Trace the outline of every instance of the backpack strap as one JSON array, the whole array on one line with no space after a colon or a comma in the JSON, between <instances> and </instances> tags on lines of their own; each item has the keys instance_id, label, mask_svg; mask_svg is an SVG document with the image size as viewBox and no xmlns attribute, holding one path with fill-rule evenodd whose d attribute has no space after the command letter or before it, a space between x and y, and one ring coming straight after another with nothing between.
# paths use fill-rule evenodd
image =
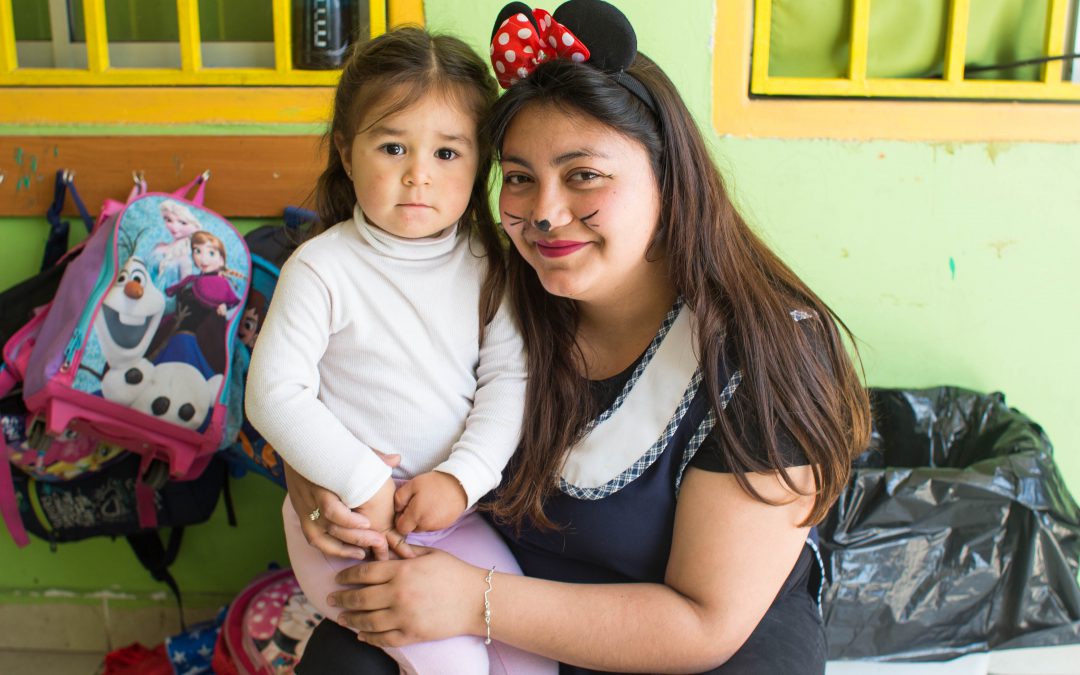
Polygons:
<instances>
[{"instance_id":1,"label":"backpack strap","mask_svg":"<svg viewBox=\"0 0 1080 675\"><path fill-rule=\"evenodd\" d=\"M12 538L18 547L22 548L29 544L29 539L20 515L17 502L9 457L11 452L4 437L0 433L0 445L3 451L3 455L0 459L0 513ZM19 381L16 377L6 366L0 366L0 398L11 392Z\"/></svg>"},{"instance_id":2,"label":"backpack strap","mask_svg":"<svg viewBox=\"0 0 1080 675\"><path fill-rule=\"evenodd\" d=\"M223 497L226 509L227 519L229 526L236 527L237 523L235 509L231 494L230 481L230 473L227 463L222 462L222 468L224 477L223 482Z\"/></svg>"},{"instance_id":3,"label":"backpack strap","mask_svg":"<svg viewBox=\"0 0 1080 675\"><path fill-rule=\"evenodd\" d=\"M283 218L285 226L290 229L298 229L305 224L317 221L317 214L313 211L299 207L287 206L284 209Z\"/></svg>"},{"instance_id":4,"label":"backpack strap","mask_svg":"<svg viewBox=\"0 0 1080 675\"><path fill-rule=\"evenodd\" d=\"M86 229L88 234L92 232L95 222L77 191L75 185L73 172L68 172L67 181L67 186L73 201L74 202Z\"/></svg>"},{"instance_id":5,"label":"backpack strap","mask_svg":"<svg viewBox=\"0 0 1080 675\"><path fill-rule=\"evenodd\" d=\"M92 231L94 221L77 192L74 183L74 174L66 169L57 170L54 186L54 193L53 200L46 214L46 218L50 224L50 230L46 243L40 271L45 271L55 265L63 258L69 247L69 223L61 219L66 196L69 191L88 233Z\"/></svg>"},{"instance_id":6,"label":"backpack strap","mask_svg":"<svg viewBox=\"0 0 1080 675\"><path fill-rule=\"evenodd\" d=\"M0 460L0 514L15 544L20 548L27 546L29 542L29 538L19 512L15 491L9 455L10 451L5 440L0 438L3 448L3 456Z\"/></svg>"},{"instance_id":7,"label":"backpack strap","mask_svg":"<svg viewBox=\"0 0 1080 675\"><path fill-rule=\"evenodd\" d=\"M206 185L210 177L210 171L206 170L186 185L170 194L174 197L184 199L188 199L187 195L191 190L197 186L197 191L189 200L193 203L200 206L204 204L204 196Z\"/></svg>"},{"instance_id":8,"label":"backpack strap","mask_svg":"<svg viewBox=\"0 0 1080 675\"><path fill-rule=\"evenodd\" d=\"M184 616L181 594L178 584L168 569L178 556L184 529L183 527L173 527L170 531L167 545L163 544L157 529L125 536L140 563L150 572L152 578L167 585L176 600L182 632L186 632L187 628Z\"/></svg>"},{"instance_id":9,"label":"backpack strap","mask_svg":"<svg viewBox=\"0 0 1080 675\"><path fill-rule=\"evenodd\" d=\"M147 193L148 187L144 176L139 172L133 172L134 184L127 198L124 202L109 198L105 199L102 205L100 213L96 224L104 223L105 221L123 211L126 206L139 197Z\"/></svg>"},{"instance_id":10,"label":"backpack strap","mask_svg":"<svg viewBox=\"0 0 1080 675\"><path fill-rule=\"evenodd\" d=\"M65 199L67 183L67 171L63 169L57 171L54 186L54 193L53 200L46 214L46 218L51 226L45 245L40 271L44 271L54 266L68 248L69 240L69 223L60 219Z\"/></svg>"},{"instance_id":11,"label":"backpack strap","mask_svg":"<svg viewBox=\"0 0 1080 675\"><path fill-rule=\"evenodd\" d=\"M155 486L145 479L148 470L154 459L152 454L142 455L138 474L135 481L135 494L136 506L140 527L147 529L154 529L158 528L157 511L155 500Z\"/></svg>"}]
</instances>

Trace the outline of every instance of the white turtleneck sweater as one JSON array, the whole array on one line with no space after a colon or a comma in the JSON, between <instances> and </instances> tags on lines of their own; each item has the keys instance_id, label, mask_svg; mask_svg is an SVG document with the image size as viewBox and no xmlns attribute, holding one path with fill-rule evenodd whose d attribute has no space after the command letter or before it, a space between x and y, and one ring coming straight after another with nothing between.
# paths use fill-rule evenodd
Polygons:
<instances>
[{"instance_id":1,"label":"white turtleneck sweater","mask_svg":"<svg viewBox=\"0 0 1080 675\"><path fill-rule=\"evenodd\" d=\"M523 344L505 302L485 329L481 348L479 329L479 296L487 262L479 245L454 226L438 238L415 240L398 238L367 224L358 208L354 216L301 246L285 263L252 356L246 390L246 410L250 421L287 462L304 477L338 494L351 509L369 500L392 473L371 449L402 455L394 476L405 479L434 469L455 476L464 488L469 507L500 482L502 470L520 441L526 379Z\"/></svg>"}]
</instances>

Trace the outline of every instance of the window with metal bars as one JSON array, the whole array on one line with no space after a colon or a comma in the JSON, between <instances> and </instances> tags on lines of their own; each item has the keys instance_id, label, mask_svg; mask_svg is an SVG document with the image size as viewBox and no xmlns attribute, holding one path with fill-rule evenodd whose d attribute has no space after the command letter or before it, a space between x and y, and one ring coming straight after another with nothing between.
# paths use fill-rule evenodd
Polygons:
<instances>
[{"instance_id":1,"label":"window with metal bars","mask_svg":"<svg viewBox=\"0 0 1080 675\"><path fill-rule=\"evenodd\" d=\"M66 86L152 86L175 85L204 86L330 86L337 82L336 61L325 54L340 49L346 40L366 39L384 32L388 23L423 23L422 0L138 0L0 0L0 86L17 87Z\"/></svg>"},{"instance_id":2,"label":"window with metal bars","mask_svg":"<svg viewBox=\"0 0 1080 675\"><path fill-rule=\"evenodd\" d=\"M1080 142L1080 67L1077 63L1077 0L782 0L717 0L712 46L712 123L718 134L739 137L873 139L978 142Z\"/></svg>"},{"instance_id":3,"label":"window with metal bars","mask_svg":"<svg viewBox=\"0 0 1080 675\"><path fill-rule=\"evenodd\" d=\"M1080 101L1080 66L1075 65L1078 49L1076 0L885 0L816 0L813 4L797 0L759 0L755 4L751 94L761 96L858 97L926 99L1046 101Z\"/></svg>"}]
</instances>

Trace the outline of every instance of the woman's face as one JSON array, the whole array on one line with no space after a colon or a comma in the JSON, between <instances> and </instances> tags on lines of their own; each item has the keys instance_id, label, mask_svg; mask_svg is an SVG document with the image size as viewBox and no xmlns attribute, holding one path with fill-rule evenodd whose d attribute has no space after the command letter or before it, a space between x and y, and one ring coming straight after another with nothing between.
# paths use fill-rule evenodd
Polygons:
<instances>
[{"instance_id":1,"label":"woman's face","mask_svg":"<svg viewBox=\"0 0 1080 675\"><path fill-rule=\"evenodd\" d=\"M658 225L660 199L658 186L648 154L641 144L594 119L549 105L531 105L520 111L512 121L503 142L501 164L504 178L499 204L503 225L519 252L536 271L545 289L552 294L588 303L608 303L624 301L647 284L655 283L656 264L645 260L648 247ZM544 219L551 224L546 233L535 225Z\"/></svg>"}]
</instances>

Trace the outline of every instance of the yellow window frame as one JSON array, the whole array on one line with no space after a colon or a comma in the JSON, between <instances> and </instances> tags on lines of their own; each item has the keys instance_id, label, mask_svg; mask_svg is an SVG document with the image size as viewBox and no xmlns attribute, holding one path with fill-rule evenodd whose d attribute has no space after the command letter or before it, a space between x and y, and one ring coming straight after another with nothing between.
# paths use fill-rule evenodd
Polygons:
<instances>
[{"instance_id":1,"label":"yellow window frame","mask_svg":"<svg viewBox=\"0 0 1080 675\"><path fill-rule=\"evenodd\" d=\"M950 28L945 57L945 77L941 80L866 78L866 63L870 0L852 0L852 46L847 79L783 78L768 76L768 61L771 0L717 0L713 61L713 122L718 134L753 137L981 141L1031 141L1080 142L1080 85L1063 82L1061 61L1044 64L1041 82L964 81L963 68L969 0L953 0L950 10ZM1066 0L1051 0L1046 45L1064 44ZM780 98L776 95L854 97L842 99ZM879 97L905 97L948 100L899 100Z\"/></svg>"},{"instance_id":2,"label":"yellow window frame","mask_svg":"<svg viewBox=\"0 0 1080 675\"><path fill-rule=\"evenodd\" d=\"M275 64L273 68L208 68L203 66L198 16L198 0L177 0L181 68L110 68L104 0L83 0L88 68L18 68L11 0L0 0L0 93L6 104L0 107L0 124L233 123L309 123L324 120L340 71L293 70L291 52L291 0L272 0ZM424 23L422 0L369 0L371 37L384 33L388 26Z\"/></svg>"}]
</instances>

